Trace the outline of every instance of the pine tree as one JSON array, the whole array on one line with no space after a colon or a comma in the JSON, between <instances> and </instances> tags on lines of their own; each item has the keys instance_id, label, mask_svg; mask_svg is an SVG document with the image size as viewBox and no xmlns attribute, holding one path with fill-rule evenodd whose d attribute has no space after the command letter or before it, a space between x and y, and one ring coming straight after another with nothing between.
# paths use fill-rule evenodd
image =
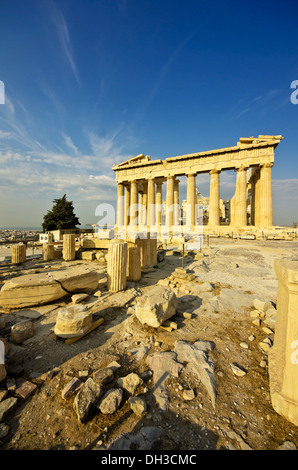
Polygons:
<instances>
[{"instance_id":1,"label":"pine tree","mask_svg":"<svg viewBox=\"0 0 298 470\"><path fill-rule=\"evenodd\" d=\"M66 194L61 198L52 200L54 204L52 209L47 212L43 219L42 227L44 232L52 230L63 229L71 229L76 228L76 225L81 225L78 218L74 213L73 201L67 201Z\"/></svg>"}]
</instances>

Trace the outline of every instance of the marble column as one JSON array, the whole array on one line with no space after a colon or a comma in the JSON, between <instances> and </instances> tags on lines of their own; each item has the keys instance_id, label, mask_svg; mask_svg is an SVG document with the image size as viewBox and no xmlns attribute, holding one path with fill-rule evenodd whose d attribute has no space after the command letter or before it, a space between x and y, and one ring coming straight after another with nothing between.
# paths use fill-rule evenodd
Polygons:
<instances>
[{"instance_id":1,"label":"marble column","mask_svg":"<svg viewBox=\"0 0 298 470\"><path fill-rule=\"evenodd\" d=\"M129 182L126 186L125 184L125 222L126 226L128 226L130 221L129 209L130 205L130 186Z\"/></svg>"},{"instance_id":2,"label":"marble column","mask_svg":"<svg viewBox=\"0 0 298 470\"><path fill-rule=\"evenodd\" d=\"M260 226L260 178L260 169L257 169L254 176L255 176L254 189L254 225L256 226Z\"/></svg>"},{"instance_id":3,"label":"marble column","mask_svg":"<svg viewBox=\"0 0 298 470\"><path fill-rule=\"evenodd\" d=\"M161 226L162 216L162 184L161 182L157 182L156 185L156 221L158 228L159 230Z\"/></svg>"},{"instance_id":4,"label":"marble column","mask_svg":"<svg viewBox=\"0 0 298 470\"><path fill-rule=\"evenodd\" d=\"M247 181L246 172L247 168L242 166L234 170L237 172L235 200L234 219L233 225L237 227L242 227L247 226Z\"/></svg>"},{"instance_id":5,"label":"marble column","mask_svg":"<svg viewBox=\"0 0 298 470\"><path fill-rule=\"evenodd\" d=\"M209 210L209 226L215 226L220 225L220 191L219 186L220 182L219 180L220 170L213 169L209 172L210 176L210 187Z\"/></svg>"},{"instance_id":6,"label":"marble column","mask_svg":"<svg viewBox=\"0 0 298 470\"><path fill-rule=\"evenodd\" d=\"M147 210L148 192L148 183L147 181L143 183L143 198L142 219L142 223L145 227L147 224Z\"/></svg>"},{"instance_id":7,"label":"marble column","mask_svg":"<svg viewBox=\"0 0 298 470\"><path fill-rule=\"evenodd\" d=\"M148 183L148 204L147 221L147 225L151 227L155 225L155 183L153 178L149 178Z\"/></svg>"},{"instance_id":8,"label":"marble column","mask_svg":"<svg viewBox=\"0 0 298 470\"><path fill-rule=\"evenodd\" d=\"M123 226L125 221L124 218L124 187L123 183L118 183L117 188L117 225L118 227L122 227Z\"/></svg>"},{"instance_id":9,"label":"marble column","mask_svg":"<svg viewBox=\"0 0 298 470\"><path fill-rule=\"evenodd\" d=\"M130 199L130 225L136 226L138 223L138 186L137 182L134 180L130 182L131 186Z\"/></svg>"},{"instance_id":10,"label":"marble column","mask_svg":"<svg viewBox=\"0 0 298 470\"><path fill-rule=\"evenodd\" d=\"M187 209L186 222L187 228L193 230L193 229L195 225L195 217L196 195L196 174L189 174L187 178Z\"/></svg>"},{"instance_id":11,"label":"marble column","mask_svg":"<svg viewBox=\"0 0 298 470\"><path fill-rule=\"evenodd\" d=\"M277 302L277 309L275 330L274 343L268 354L269 378L271 399L273 408L280 414L293 423L298 427L298 313L297 309L298 299L298 261L293 260L275 260L274 266L278 281Z\"/></svg>"},{"instance_id":12,"label":"marble column","mask_svg":"<svg viewBox=\"0 0 298 470\"><path fill-rule=\"evenodd\" d=\"M174 194L174 176L168 176L167 178L166 199L166 224L167 228L171 231L173 226L173 214Z\"/></svg>"},{"instance_id":13,"label":"marble column","mask_svg":"<svg viewBox=\"0 0 298 470\"><path fill-rule=\"evenodd\" d=\"M173 222L174 226L178 226L179 222L179 183L180 181L176 179L174 181L174 205Z\"/></svg>"},{"instance_id":14,"label":"marble column","mask_svg":"<svg viewBox=\"0 0 298 470\"><path fill-rule=\"evenodd\" d=\"M272 176L271 169L273 165L272 162L261 166L260 175L260 226L265 228L273 226L273 217L272 196Z\"/></svg>"}]
</instances>

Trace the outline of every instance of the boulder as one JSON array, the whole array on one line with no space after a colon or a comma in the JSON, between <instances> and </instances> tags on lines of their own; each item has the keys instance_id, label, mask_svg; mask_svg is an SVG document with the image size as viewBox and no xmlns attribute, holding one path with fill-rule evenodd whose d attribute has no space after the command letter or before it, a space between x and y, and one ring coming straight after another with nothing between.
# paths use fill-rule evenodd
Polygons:
<instances>
[{"instance_id":1,"label":"boulder","mask_svg":"<svg viewBox=\"0 0 298 470\"><path fill-rule=\"evenodd\" d=\"M14 343L19 344L23 343L26 340L34 336L34 323L29 320L26 320L18 322L11 327L11 339Z\"/></svg>"},{"instance_id":2,"label":"boulder","mask_svg":"<svg viewBox=\"0 0 298 470\"><path fill-rule=\"evenodd\" d=\"M135 308L135 315L141 323L152 327L157 328L161 325L168 319L175 315L178 302L175 294L172 290L158 286L154 286L148 290L145 294L138 298Z\"/></svg>"},{"instance_id":3,"label":"boulder","mask_svg":"<svg viewBox=\"0 0 298 470\"><path fill-rule=\"evenodd\" d=\"M121 403L123 396L123 390L122 390L118 388L114 389L111 389L107 392L106 393L98 406L98 408L102 414L111 414L115 413L118 409Z\"/></svg>"},{"instance_id":4,"label":"boulder","mask_svg":"<svg viewBox=\"0 0 298 470\"><path fill-rule=\"evenodd\" d=\"M83 292L91 292L98 287L99 273L82 266L74 266L69 268L56 271L34 274L23 275L9 280L5 282L0 292L0 306L10 309L45 304L64 297L70 293Z\"/></svg>"},{"instance_id":5,"label":"boulder","mask_svg":"<svg viewBox=\"0 0 298 470\"><path fill-rule=\"evenodd\" d=\"M77 394L74 400L73 404L73 408L77 415L78 419L81 423L85 423L89 418L97 402L102 394L102 389L99 384L96 383L92 378L88 378L86 382L82 385Z\"/></svg>"},{"instance_id":6,"label":"boulder","mask_svg":"<svg viewBox=\"0 0 298 470\"><path fill-rule=\"evenodd\" d=\"M87 310L87 306L76 304L61 308L58 313L54 330L54 333L58 336L64 338L72 338L84 335L91 327L93 323L93 316L91 312Z\"/></svg>"}]
</instances>

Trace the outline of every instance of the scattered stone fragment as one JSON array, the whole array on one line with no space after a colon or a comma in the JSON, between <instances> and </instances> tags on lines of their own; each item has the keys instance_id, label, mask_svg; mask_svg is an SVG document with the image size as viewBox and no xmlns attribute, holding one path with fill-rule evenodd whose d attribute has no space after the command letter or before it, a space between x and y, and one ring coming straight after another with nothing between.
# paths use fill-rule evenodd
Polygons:
<instances>
[{"instance_id":1,"label":"scattered stone fragment","mask_svg":"<svg viewBox=\"0 0 298 470\"><path fill-rule=\"evenodd\" d=\"M93 378L95 381L96 382L101 385L105 385L111 382L114 378L114 373L112 368L106 367L108 368L100 369L98 370L93 373Z\"/></svg>"},{"instance_id":2,"label":"scattered stone fragment","mask_svg":"<svg viewBox=\"0 0 298 470\"><path fill-rule=\"evenodd\" d=\"M61 308L58 313L54 330L55 334L63 338L73 338L78 337L83 335L92 327L93 321L93 316L91 312L87 311L87 307L79 304L77 305L71 305L67 307Z\"/></svg>"},{"instance_id":3,"label":"scattered stone fragment","mask_svg":"<svg viewBox=\"0 0 298 470\"><path fill-rule=\"evenodd\" d=\"M81 302L86 299L89 295L90 294L82 293L80 294L74 294L71 298L72 302L75 304L77 304Z\"/></svg>"},{"instance_id":4,"label":"scattered stone fragment","mask_svg":"<svg viewBox=\"0 0 298 470\"><path fill-rule=\"evenodd\" d=\"M141 397L137 396L138 397L130 397L128 400L130 407L135 414L139 416L143 416L146 413L147 409L147 405L145 399Z\"/></svg>"},{"instance_id":5,"label":"scattered stone fragment","mask_svg":"<svg viewBox=\"0 0 298 470\"><path fill-rule=\"evenodd\" d=\"M9 397L11 398L4 399L0 404L0 422L4 421L9 413L13 411L15 408L17 404L18 399L15 397Z\"/></svg>"},{"instance_id":6,"label":"scattered stone fragment","mask_svg":"<svg viewBox=\"0 0 298 470\"><path fill-rule=\"evenodd\" d=\"M297 450L296 446L293 442L289 441L285 441L281 446L279 446L277 450Z\"/></svg>"},{"instance_id":7,"label":"scattered stone fragment","mask_svg":"<svg viewBox=\"0 0 298 470\"><path fill-rule=\"evenodd\" d=\"M253 341L256 339L255 335L250 335L248 338L248 340L252 342Z\"/></svg>"},{"instance_id":8,"label":"scattered stone fragment","mask_svg":"<svg viewBox=\"0 0 298 470\"><path fill-rule=\"evenodd\" d=\"M157 286L153 286L143 295L137 299L134 313L141 323L152 327L157 328L176 313L177 303L177 299L175 293L170 289Z\"/></svg>"},{"instance_id":9,"label":"scattered stone fragment","mask_svg":"<svg viewBox=\"0 0 298 470\"><path fill-rule=\"evenodd\" d=\"M83 383L79 378L75 378L75 377L69 381L62 391L61 395L63 399L67 399L71 397L74 393L76 393L83 384Z\"/></svg>"},{"instance_id":10,"label":"scattered stone fragment","mask_svg":"<svg viewBox=\"0 0 298 470\"><path fill-rule=\"evenodd\" d=\"M9 432L9 428L10 429L8 425L4 423L0 423L0 439L1 439L7 436Z\"/></svg>"},{"instance_id":11,"label":"scattered stone fragment","mask_svg":"<svg viewBox=\"0 0 298 470\"><path fill-rule=\"evenodd\" d=\"M240 345L240 347L244 349L248 349L249 347L249 345L245 342L241 342Z\"/></svg>"},{"instance_id":12,"label":"scattered stone fragment","mask_svg":"<svg viewBox=\"0 0 298 470\"><path fill-rule=\"evenodd\" d=\"M261 320L259 319L254 319L252 322L254 325L259 326L261 325Z\"/></svg>"},{"instance_id":13,"label":"scattered stone fragment","mask_svg":"<svg viewBox=\"0 0 298 470\"><path fill-rule=\"evenodd\" d=\"M26 399L36 391L37 387L37 385L22 378L17 378L16 381L16 386L15 393L25 399Z\"/></svg>"},{"instance_id":14,"label":"scattered stone fragment","mask_svg":"<svg viewBox=\"0 0 298 470\"><path fill-rule=\"evenodd\" d=\"M135 373L131 373L124 377L120 377L117 382L118 385L126 390L132 395L133 395L141 384L143 384L143 380Z\"/></svg>"},{"instance_id":15,"label":"scattered stone fragment","mask_svg":"<svg viewBox=\"0 0 298 470\"><path fill-rule=\"evenodd\" d=\"M259 342L259 345L261 349L263 352L268 353L271 347L271 346L268 342L264 341L263 342Z\"/></svg>"},{"instance_id":16,"label":"scattered stone fragment","mask_svg":"<svg viewBox=\"0 0 298 470\"><path fill-rule=\"evenodd\" d=\"M231 365L232 371L235 375L241 377L245 375L246 375L247 371L243 368L237 364L236 363L232 363Z\"/></svg>"},{"instance_id":17,"label":"scattered stone fragment","mask_svg":"<svg viewBox=\"0 0 298 470\"><path fill-rule=\"evenodd\" d=\"M267 361L263 359L263 360L260 361L260 367L265 368L267 365Z\"/></svg>"},{"instance_id":18,"label":"scattered stone fragment","mask_svg":"<svg viewBox=\"0 0 298 470\"><path fill-rule=\"evenodd\" d=\"M11 339L14 343L19 344L34 336L34 323L29 320L25 320L19 322L15 324L11 327Z\"/></svg>"},{"instance_id":19,"label":"scattered stone fragment","mask_svg":"<svg viewBox=\"0 0 298 470\"><path fill-rule=\"evenodd\" d=\"M271 329L265 326L265 327L262 328L262 329L265 333L271 335L269 334L274 334L274 331Z\"/></svg>"},{"instance_id":20,"label":"scattered stone fragment","mask_svg":"<svg viewBox=\"0 0 298 470\"><path fill-rule=\"evenodd\" d=\"M87 380L79 390L74 400L73 407L77 415L78 419L81 423L85 423L89 418L95 406L97 401L98 401L102 394L102 390L99 384L96 383L92 378L88 378Z\"/></svg>"},{"instance_id":21,"label":"scattered stone fragment","mask_svg":"<svg viewBox=\"0 0 298 470\"><path fill-rule=\"evenodd\" d=\"M101 413L106 414L111 414L115 413L118 409L121 403L123 396L123 390L118 388L114 389L111 389L105 394L97 407L100 411Z\"/></svg>"},{"instance_id":22,"label":"scattered stone fragment","mask_svg":"<svg viewBox=\"0 0 298 470\"><path fill-rule=\"evenodd\" d=\"M195 395L194 390L190 389L185 389L187 390L184 390L182 395L184 400L187 401L189 401L195 398Z\"/></svg>"},{"instance_id":23,"label":"scattered stone fragment","mask_svg":"<svg viewBox=\"0 0 298 470\"><path fill-rule=\"evenodd\" d=\"M272 306L271 302L267 302L259 300L260 299L255 299L253 303L256 310L258 310L262 312L266 312L268 309L272 308Z\"/></svg>"}]
</instances>

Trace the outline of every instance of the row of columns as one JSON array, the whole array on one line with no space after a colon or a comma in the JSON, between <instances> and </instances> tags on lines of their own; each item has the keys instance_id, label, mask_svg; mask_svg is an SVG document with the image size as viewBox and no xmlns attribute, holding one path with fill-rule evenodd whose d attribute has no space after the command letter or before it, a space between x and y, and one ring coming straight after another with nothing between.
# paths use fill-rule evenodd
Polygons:
<instances>
[{"instance_id":1,"label":"row of columns","mask_svg":"<svg viewBox=\"0 0 298 470\"><path fill-rule=\"evenodd\" d=\"M179 180L174 176L168 176L167 178L155 180L151 178L142 183L143 187L142 191L138 190L138 180L134 180L127 183L118 183L117 206L117 226L135 225L160 226L162 210L162 185L166 180L166 226L170 228L179 224ZM250 180L251 186L251 213L250 224L255 226L266 227L272 226L272 184L271 169L274 164L265 164L256 169ZM247 174L248 167L242 166L234 170L237 172L235 196L230 200L230 225L237 227L247 226L247 207L248 203ZM221 170L214 169L209 172L210 178L209 219L209 226L214 227L220 225L220 176ZM196 191L196 173L187 174L187 208L186 225L192 229L196 222L196 206L197 202Z\"/></svg>"}]
</instances>

